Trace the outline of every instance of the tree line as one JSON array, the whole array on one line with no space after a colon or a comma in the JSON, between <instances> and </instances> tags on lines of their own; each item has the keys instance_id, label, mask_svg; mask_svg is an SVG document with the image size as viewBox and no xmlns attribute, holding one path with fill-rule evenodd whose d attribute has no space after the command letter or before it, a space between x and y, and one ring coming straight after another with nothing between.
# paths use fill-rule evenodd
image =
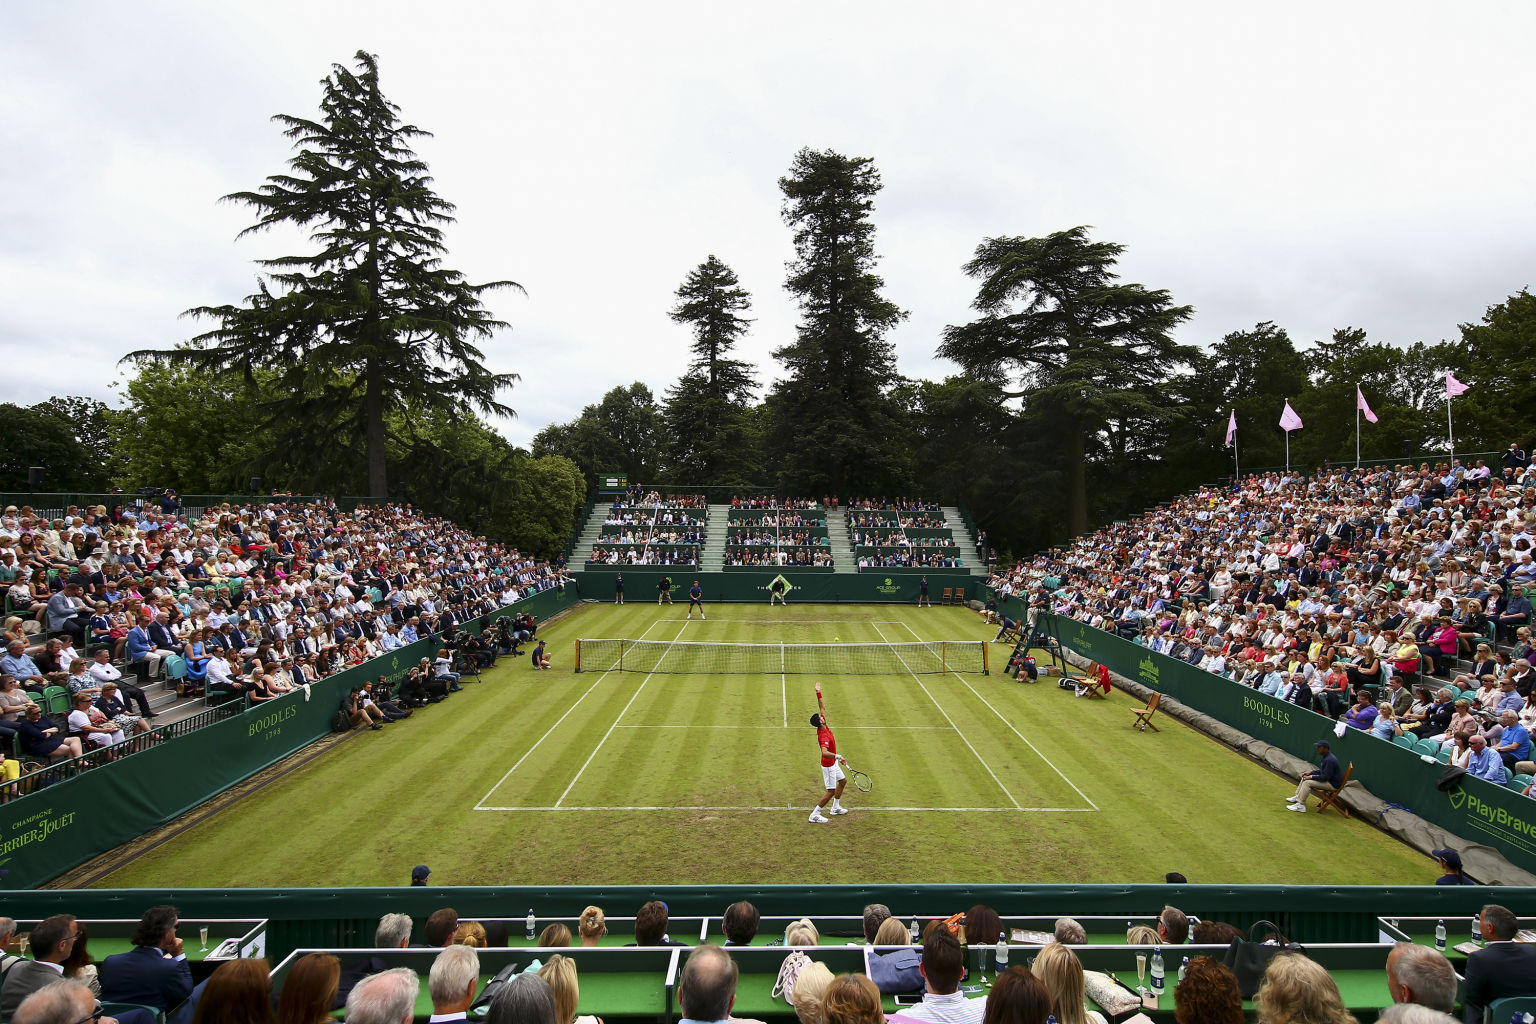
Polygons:
<instances>
[{"instance_id":1,"label":"tree line","mask_svg":"<svg viewBox=\"0 0 1536 1024\"><path fill-rule=\"evenodd\" d=\"M774 371L744 362L734 352L751 327L752 298L727 261L710 254L677 286L670 312L692 360L660 396L641 381L613 389L570 419L541 429L527 452L508 443L485 418L512 414L502 398L518 377L490 371L481 347L507 327L484 303L515 281L469 282L446 264L443 228L454 218L411 143L424 136L382 93L377 57L359 51L352 66L336 64L323 82L319 116L273 118L297 150L284 171L224 199L254 211L247 235L285 224L309 231L309 249L261 260L256 290L244 300L189 309L208 328L175 347L130 352L121 411L94 400L57 396L34 406L1 405L0 489L25 490L28 465L45 465L50 491L168 484L190 493L243 492L253 476L276 489L401 497L547 556L562 549L597 473L619 471L644 484L712 484L804 494L914 494L966 505L1001 548L1023 554L1230 472L1230 451L1221 444L1234 409L1244 469L1282 462L1281 404L1288 399L1307 422L1291 439L1291 462L1302 467L1352 456L1357 385L1380 417L1360 435L1366 459L1446 452L1443 373L1450 371L1474 388L1456 402L1456 442L1461 451L1527 446L1536 429L1522 386L1536 347L1536 304L1525 290L1492 307L1451 341L1391 346L1348 326L1308 346L1269 321L1229 332L1207 350L1176 340L1194 311L1163 290L1121 280L1116 265L1125 248L1072 226L1041 237L1001 235L982 239L960 271L975 283L971 311L932 342L958 372L938 382L902 376L888 334L907 316L880 276L874 212L882 181L872 158L804 148L778 182L795 253L782 284L800 310L794 333L773 350Z\"/></svg>"}]
</instances>

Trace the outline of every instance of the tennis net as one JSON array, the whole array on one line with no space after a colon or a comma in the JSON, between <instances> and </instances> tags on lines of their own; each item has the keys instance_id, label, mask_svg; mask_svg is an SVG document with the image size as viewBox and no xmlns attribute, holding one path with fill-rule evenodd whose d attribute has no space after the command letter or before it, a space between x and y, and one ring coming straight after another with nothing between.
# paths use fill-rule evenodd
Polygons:
<instances>
[{"instance_id":1,"label":"tennis net","mask_svg":"<svg viewBox=\"0 0 1536 1024\"><path fill-rule=\"evenodd\" d=\"M985 674L988 669L987 642L978 640L893 643L795 643L767 644L661 641L595 638L576 640L575 671L620 671L671 674L793 674L848 675L929 674L952 672Z\"/></svg>"}]
</instances>

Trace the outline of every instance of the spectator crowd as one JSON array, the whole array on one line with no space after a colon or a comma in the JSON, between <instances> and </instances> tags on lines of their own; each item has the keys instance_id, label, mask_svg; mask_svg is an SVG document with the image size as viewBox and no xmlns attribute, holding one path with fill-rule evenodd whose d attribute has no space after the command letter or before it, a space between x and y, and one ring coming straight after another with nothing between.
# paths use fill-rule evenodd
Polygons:
<instances>
[{"instance_id":1,"label":"spectator crowd","mask_svg":"<svg viewBox=\"0 0 1536 1024\"><path fill-rule=\"evenodd\" d=\"M1530 594L1536 583L1536 470L1512 444L1501 474L1460 462L1252 475L1227 488L1206 488L992 575L998 599L1017 593L1036 607L1072 617L1263 692L1343 720L1390 741L1405 736L1450 750L1453 762L1490 781L1504 784L1510 771L1531 772L1530 730L1536 727Z\"/></svg>"},{"instance_id":2,"label":"spectator crowd","mask_svg":"<svg viewBox=\"0 0 1536 1024\"><path fill-rule=\"evenodd\" d=\"M109 745L146 728L155 715L143 688L174 669L181 696L219 695L260 703L423 639L448 640L469 622L568 579L561 563L538 560L404 504L363 504L346 513L330 500L213 507L194 515L176 507L69 508L53 519L12 505L0 517L0 581L6 588L5 655L0 658L0 736L15 738L20 754L44 761L79 755L86 745ZM65 686L74 710L61 722L44 715L45 690ZM455 659L444 650L416 670L431 680L454 674ZM386 695L359 691L352 700L371 723L379 721ZM514 631L524 640L532 634L531 622Z\"/></svg>"},{"instance_id":3,"label":"spectator crowd","mask_svg":"<svg viewBox=\"0 0 1536 1024\"><path fill-rule=\"evenodd\" d=\"M142 914L127 950L96 962L87 949L87 924L66 913L47 918L27 932L33 958L16 955L17 922L0 917L0 1012L11 1024L152 1023L159 1017L169 1024L317 1024L344 1008L348 1024L407 1024L415 1018L422 977L409 967L393 966L382 954L411 946L416 923L402 912L383 915L372 937L372 953L315 952L293 961L275 992L265 959L225 960L194 986L175 906L155 906ZM1002 917L986 905L927 924L918 940L883 904L870 904L861 916L868 971L836 975L816 958L816 947L840 939L822 935L808 918L789 923L780 941L788 952L773 990L804 1024L1095 1024L1140 1008L1142 998L1101 972L1085 970L1077 952L1089 939L1083 925L1070 918L1057 919L1052 933L1029 936L1030 954L1023 964L998 965L990 984L971 974L978 962L966 952L990 948L1007 930ZM480 950L509 945L507 920L465 921L451 908L440 908L423 921L418 944L435 951L426 979L434 1023L466 1021L471 1013L493 1024L596 1024L598 1018L578 1016L580 989L577 961L559 950L604 945L609 925L601 908L589 905L573 923L548 923L537 936L538 959L503 970L482 988ZM1170 905L1150 924L1130 928L1123 945L1163 947L1174 1016L1180 1024L1244 1024L1243 996L1251 994L1258 1024L1354 1024L1355 1019L1328 968L1301 952L1274 948L1244 980L1210 952L1245 940L1232 924L1197 921ZM1536 946L1517 942L1518 919L1504 907L1490 904L1476 917L1480 937L1466 957L1463 983L1445 955L1428 946L1401 941L1387 950L1380 980L1388 998L1377 1018L1398 1024L1451 1024L1459 997L1465 1024L1476 1024L1499 999L1536 994ZM633 947L689 946L676 991L684 1022L734 1022L739 970L732 949L755 944L761 917L752 903L736 902L721 915L724 944L679 942L669 937L667 904L652 900L633 918ZM885 996L904 996L893 1015L882 1008ZM105 1014L102 1001L118 1006L115 1017ZM1202 947L1181 958L1186 942Z\"/></svg>"}]
</instances>

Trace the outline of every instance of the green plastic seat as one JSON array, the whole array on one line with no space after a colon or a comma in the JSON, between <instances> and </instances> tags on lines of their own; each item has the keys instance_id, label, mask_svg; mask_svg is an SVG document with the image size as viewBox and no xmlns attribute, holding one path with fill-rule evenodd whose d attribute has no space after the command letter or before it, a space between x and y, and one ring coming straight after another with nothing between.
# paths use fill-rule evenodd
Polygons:
<instances>
[{"instance_id":1,"label":"green plastic seat","mask_svg":"<svg viewBox=\"0 0 1536 1024\"><path fill-rule=\"evenodd\" d=\"M1448 748L1441 748L1437 754L1436 757L1439 762L1443 764L1448 764L1451 756L1451 750Z\"/></svg>"},{"instance_id":2,"label":"green plastic seat","mask_svg":"<svg viewBox=\"0 0 1536 1024\"><path fill-rule=\"evenodd\" d=\"M67 714L71 711L69 691L64 686L45 686L42 696L44 713L48 715Z\"/></svg>"},{"instance_id":3,"label":"green plastic seat","mask_svg":"<svg viewBox=\"0 0 1536 1024\"><path fill-rule=\"evenodd\" d=\"M1393 744L1412 750L1416 749L1417 743L1416 738L1409 735L1394 736Z\"/></svg>"}]
</instances>

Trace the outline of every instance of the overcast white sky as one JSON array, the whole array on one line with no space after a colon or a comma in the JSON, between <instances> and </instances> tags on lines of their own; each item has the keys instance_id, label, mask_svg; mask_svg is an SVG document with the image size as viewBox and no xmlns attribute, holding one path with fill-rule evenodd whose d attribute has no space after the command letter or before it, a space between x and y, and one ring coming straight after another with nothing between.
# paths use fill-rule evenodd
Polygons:
<instances>
[{"instance_id":1,"label":"overcast white sky","mask_svg":"<svg viewBox=\"0 0 1536 1024\"><path fill-rule=\"evenodd\" d=\"M1273 319L1304 344L1348 324L1388 342L1439 341L1536 277L1536 133L1530 132L1536 5L1528 3L896 3L642 3L139 3L8 3L0 13L0 401L30 403L59 392L112 398L117 359L132 348L169 346L194 332L182 309L236 300L253 290L253 259L295 250L286 236L234 239L251 214L215 201L281 170L290 153L270 114L313 115L328 66L364 48L380 55L384 88L408 120L436 134L420 146L443 197L459 206L447 260L473 280L513 278L529 295L498 294L491 308L514 327L487 347L491 367L523 375L500 429L519 445L616 385L642 379L660 395L685 364L687 335L666 317L681 279L712 252L734 267L753 297L756 322L742 353L774 376L770 351L790 338L796 315L781 286L791 249L775 182L802 145L873 157L886 182L875 215L889 297L912 314L892 337L907 376L942 377L955 369L932 355L943 326L968 320L973 287L958 269L983 237L1095 225L1095 236L1127 245L1123 274L1197 308L1182 338L1207 346L1229 331Z\"/></svg>"}]
</instances>

